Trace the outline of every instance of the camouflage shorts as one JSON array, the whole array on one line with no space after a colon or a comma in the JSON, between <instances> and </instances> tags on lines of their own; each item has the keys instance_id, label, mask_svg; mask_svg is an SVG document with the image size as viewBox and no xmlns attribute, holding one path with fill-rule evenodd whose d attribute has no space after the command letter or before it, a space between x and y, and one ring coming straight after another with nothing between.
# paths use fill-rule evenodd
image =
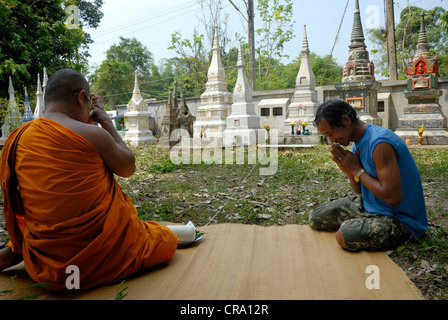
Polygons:
<instances>
[{"instance_id":1,"label":"camouflage shorts","mask_svg":"<svg viewBox=\"0 0 448 320\"><path fill-rule=\"evenodd\" d=\"M398 220L392 217L378 214L371 214L365 211L362 202L362 198L358 196L351 196L343 198L332 200L330 202L319 205L314 208L310 215L309 225L313 228L319 230L335 231L340 229L347 249L351 251L364 250L387 250L395 248L404 243L410 239L410 234Z\"/></svg>"}]
</instances>

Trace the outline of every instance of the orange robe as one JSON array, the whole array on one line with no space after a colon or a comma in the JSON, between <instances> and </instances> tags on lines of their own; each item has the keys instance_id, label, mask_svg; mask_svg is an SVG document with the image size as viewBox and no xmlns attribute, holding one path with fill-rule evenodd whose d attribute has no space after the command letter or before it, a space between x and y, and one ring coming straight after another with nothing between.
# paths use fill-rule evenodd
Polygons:
<instances>
[{"instance_id":1,"label":"orange robe","mask_svg":"<svg viewBox=\"0 0 448 320\"><path fill-rule=\"evenodd\" d=\"M23 125L12 133L7 140L1 154L0 179L4 202L4 214L13 252L23 255L25 267L32 279L37 282L50 282L49 290L62 291L67 290L65 281L71 274L66 268L71 265L78 266L81 290L116 282L144 268L169 261L176 251L178 238L170 229L154 222L143 222L138 218L136 209L114 178L113 174L107 169L100 154L89 142L79 135L54 121L40 118Z\"/></svg>"}]
</instances>

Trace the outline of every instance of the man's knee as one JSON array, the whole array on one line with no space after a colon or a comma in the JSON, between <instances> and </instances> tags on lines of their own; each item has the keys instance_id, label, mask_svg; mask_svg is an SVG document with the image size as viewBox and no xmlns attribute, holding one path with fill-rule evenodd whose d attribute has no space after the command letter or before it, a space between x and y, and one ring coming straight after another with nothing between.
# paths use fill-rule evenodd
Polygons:
<instances>
[{"instance_id":1,"label":"man's knee","mask_svg":"<svg viewBox=\"0 0 448 320\"><path fill-rule=\"evenodd\" d=\"M346 247L343 237L341 230L340 229L336 232L335 237L337 242L342 248L346 249Z\"/></svg>"}]
</instances>

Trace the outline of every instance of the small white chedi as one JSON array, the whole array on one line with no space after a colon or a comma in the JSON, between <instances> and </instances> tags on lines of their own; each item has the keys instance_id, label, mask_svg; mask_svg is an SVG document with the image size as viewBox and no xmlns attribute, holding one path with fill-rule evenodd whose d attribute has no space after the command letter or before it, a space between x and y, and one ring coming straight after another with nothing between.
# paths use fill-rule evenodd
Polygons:
<instances>
[{"instance_id":1,"label":"small white chedi","mask_svg":"<svg viewBox=\"0 0 448 320\"><path fill-rule=\"evenodd\" d=\"M156 140L152 132L149 128L149 118L151 115L147 108L146 103L141 94L139 88L137 75L137 71L135 71L135 82L133 91L133 95L127 106L127 110L124 116L127 122L128 131L126 132L124 140L129 142L131 145L136 146L155 143Z\"/></svg>"}]
</instances>

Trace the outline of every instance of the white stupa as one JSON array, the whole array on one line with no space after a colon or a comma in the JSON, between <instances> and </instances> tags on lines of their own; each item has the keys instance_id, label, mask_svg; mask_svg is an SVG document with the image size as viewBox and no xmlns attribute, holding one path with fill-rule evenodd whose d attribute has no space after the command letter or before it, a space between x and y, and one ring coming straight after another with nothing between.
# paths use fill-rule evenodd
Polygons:
<instances>
[{"instance_id":1,"label":"white stupa","mask_svg":"<svg viewBox=\"0 0 448 320\"><path fill-rule=\"evenodd\" d=\"M306 25L304 25L304 34L301 55L301 64L296 80L296 89L288 108L287 117L285 121L285 134L287 135L291 133L291 128L290 123L293 122L295 123L300 120L309 124L305 127L310 131L311 134L317 134L319 133L313 123L318 105L317 96L317 92L315 89L315 85L316 81L311 65L309 54L310 53L306 30Z\"/></svg>"},{"instance_id":2,"label":"white stupa","mask_svg":"<svg viewBox=\"0 0 448 320\"><path fill-rule=\"evenodd\" d=\"M135 71L135 80L133 92L133 95L127 106L127 110L124 116L127 123L128 130L125 135L125 141L127 140L131 145L136 146L154 143L157 142L152 132L149 128L149 121L150 113L147 109L146 103L141 94L139 88L137 76L137 71Z\"/></svg>"},{"instance_id":3,"label":"white stupa","mask_svg":"<svg viewBox=\"0 0 448 320\"><path fill-rule=\"evenodd\" d=\"M245 64L242 53L241 42L239 42L238 60L237 64L238 70L238 75L233 94L233 103L231 107L231 115L227 117L227 125L224 134L224 146L230 146L235 145L239 146L248 145L253 145L257 144L257 139L259 131L265 131L260 129L260 119L255 110L255 106L252 100L252 90L249 85L246 75Z\"/></svg>"},{"instance_id":4,"label":"white stupa","mask_svg":"<svg viewBox=\"0 0 448 320\"><path fill-rule=\"evenodd\" d=\"M223 132L226 128L226 118L230 113L232 101L232 95L227 89L227 85L225 79L225 71L222 64L221 55L221 50L218 41L218 26L215 25L211 64L208 71L208 79L205 92L201 96L201 104L197 109L196 120L193 126L193 138L218 138L222 139Z\"/></svg>"}]
</instances>

